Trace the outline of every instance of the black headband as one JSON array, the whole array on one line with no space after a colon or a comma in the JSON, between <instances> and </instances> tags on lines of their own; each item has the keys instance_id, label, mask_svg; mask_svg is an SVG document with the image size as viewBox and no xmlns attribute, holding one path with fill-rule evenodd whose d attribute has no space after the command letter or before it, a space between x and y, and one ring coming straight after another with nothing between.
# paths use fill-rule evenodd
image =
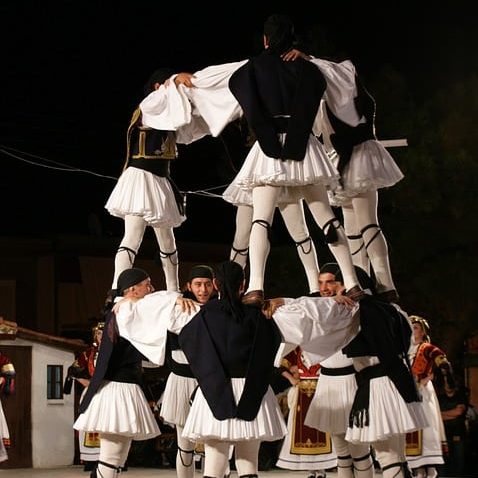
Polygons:
<instances>
[{"instance_id":1,"label":"black headband","mask_svg":"<svg viewBox=\"0 0 478 478\"><path fill-rule=\"evenodd\" d=\"M117 292L119 295L123 295L125 290L149 278L149 274L142 269L138 268L131 268L123 271L119 276L117 282Z\"/></svg>"}]
</instances>

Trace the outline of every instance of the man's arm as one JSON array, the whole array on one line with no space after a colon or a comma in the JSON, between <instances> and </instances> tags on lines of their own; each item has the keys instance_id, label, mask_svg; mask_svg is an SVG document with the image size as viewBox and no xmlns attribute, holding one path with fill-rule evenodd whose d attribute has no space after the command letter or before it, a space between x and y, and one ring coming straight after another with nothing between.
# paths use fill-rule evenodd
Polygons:
<instances>
[{"instance_id":1,"label":"man's arm","mask_svg":"<svg viewBox=\"0 0 478 478\"><path fill-rule=\"evenodd\" d=\"M359 308L358 303L352 301L347 297L342 296L331 298L320 298L302 297L295 299L284 299L284 304L280 305L280 301L273 300L272 306L278 305L272 316L280 331L285 342L292 344L300 345L303 350L316 354L323 360L348 344L357 334L359 330Z\"/></svg>"}]
</instances>

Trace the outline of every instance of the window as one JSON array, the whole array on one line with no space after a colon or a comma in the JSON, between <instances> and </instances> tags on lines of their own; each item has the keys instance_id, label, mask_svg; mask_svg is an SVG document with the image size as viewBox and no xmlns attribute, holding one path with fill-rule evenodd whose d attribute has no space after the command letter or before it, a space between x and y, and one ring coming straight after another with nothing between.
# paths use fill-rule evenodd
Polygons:
<instances>
[{"instance_id":1,"label":"window","mask_svg":"<svg viewBox=\"0 0 478 478\"><path fill-rule=\"evenodd\" d=\"M63 381L63 365L47 365L47 399L63 399L63 387L62 389Z\"/></svg>"}]
</instances>

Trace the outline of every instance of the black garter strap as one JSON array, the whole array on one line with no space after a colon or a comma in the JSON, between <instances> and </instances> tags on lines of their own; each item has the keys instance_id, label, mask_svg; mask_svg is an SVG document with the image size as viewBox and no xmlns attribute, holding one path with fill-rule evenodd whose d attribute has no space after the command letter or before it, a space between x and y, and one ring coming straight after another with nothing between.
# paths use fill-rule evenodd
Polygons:
<instances>
[{"instance_id":1,"label":"black garter strap","mask_svg":"<svg viewBox=\"0 0 478 478\"><path fill-rule=\"evenodd\" d=\"M333 218L326 222L322 228L324 232L326 244L332 244L337 242L338 240L337 230L341 227L340 223L336 217L333 217ZM338 225L337 227L333 224L338 221ZM327 228L327 232L325 232L326 227Z\"/></svg>"},{"instance_id":2,"label":"black garter strap","mask_svg":"<svg viewBox=\"0 0 478 478\"><path fill-rule=\"evenodd\" d=\"M401 469L402 465L402 463L400 462L396 462L382 467L381 466L382 472L387 470L391 468L398 467Z\"/></svg>"},{"instance_id":3,"label":"black garter strap","mask_svg":"<svg viewBox=\"0 0 478 478\"><path fill-rule=\"evenodd\" d=\"M178 265L179 261L174 262L172 258L173 254L177 254L177 249L171 252L164 252L159 249L159 255L160 259L164 259L168 258L173 265Z\"/></svg>"},{"instance_id":4,"label":"black garter strap","mask_svg":"<svg viewBox=\"0 0 478 478\"><path fill-rule=\"evenodd\" d=\"M116 466L106 462L99 460L98 463L108 468L110 468L116 470L117 472L121 472L122 468L121 466Z\"/></svg>"},{"instance_id":5,"label":"black garter strap","mask_svg":"<svg viewBox=\"0 0 478 478\"><path fill-rule=\"evenodd\" d=\"M357 464L363 461L370 459L371 455L372 454L368 453L367 454L361 457L355 458L353 458L354 465L354 469L356 469L358 471L364 471L369 470L374 466L373 464L373 460L370 460L370 461L369 465L364 468L363 469L358 467Z\"/></svg>"},{"instance_id":6,"label":"black garter strap","mask_svg":"<svg viewBox=\"0 0 478 478\"><path fill-rule=\"evenodd\" d=\"M361 457L355 458L352 459L357 462L359 461L362 461L368 459L370 457L370 453L367 453L367 454Z\"/></svg>"},{"instance_id":7,"label":"black garter strap","mask_svg":"<svg viewBox=\"0 0 478 478\"><path fill-rule=\"evenodd\" d=\"M188 468L191 467L194 461L191 457L191 462L188 464L185 463L183 459L182 453L183 453L187 455L192 455L194 454L194 450L184 450L178 446L178 450L180 459L183 466Z\"/></svg>"},{"instance_id":8,"label":"black garter strap","mask_svg":"<svg viewBox=\"0 0 478 478\"><path fill-rule=\"evenodd\" d=\"M117 251L117 253L122 252L124 251L128 253L128 257L131 264L132 265L133 265L137 252L132 249L125 246L120 246Z\"/></svg>"},{"instance_id":9,"label":"black garter strap","mask_svg":"<svg viewBox=\"0 0 478 478\"><path fill-rule=\"evenodd\" d=\"M352 460L352 459L351 455L347 455L345 456L337 456L337 468L348 469L353 469L353 462L351 461L350 464L346 465L344 464L340 464L340 460L344 461L346 460Z\"/></svg>"},{"instance_id":10,"label":"black garter strap","mask_svg":"<svg viewBox=\"0 0 478 478\"><path fill-rule=\"evenodd\" d=\"M357 234L359 235L347 235L347 238L351 240L362 240L363 242L363 238L361 234ZM362 242L358 249L350 253L353 256L359 253L365 246L366 245Z\"/></svg>"},{"instance_id":11,"label":"black garter strap","mask_svg":"<svg viewBox=\"0 0 478 478\"><path fill-rule=\"evenodd\" d=\"M377 231L365 245L366 250L373 241L380 233L381 231L380 227L376 224L370 224L362 228L361 231L362 237L364 232L371 228L377 228Z\"/></svg>"},{"instance_id":12,"label":"black garter strap","mask_svg":"<svg viewBox=\"0 0 478 478\"><path fill-rule=\"evenodd\" d=\"M256 219L258 220L254 220L251 225L251 229L254 224L257 224L263 227L267 230L267 237L270 243L271 241L271 226L267 221L260 219Z\"/></svg>"},{"instance_id":13,"label":"black garter strap","mask_svg":"<svg viewBox=\"0 0 478 478\"><path fill-rule=\"evenodd\" d=\"M300 247L303 253L307 255L311 253L312 249L312 241L310 236L299 242L295 242L295 244L297 248ZM306 251L303 246L307 241L309 244L308 250Z\"/></svg>"},{"instance_id":14,"label":"black garter strap","mask_svg":"<svg viewBox=\"0 0 478 478\"><path fill-rule=\"evenodd\" d=\"M236 248L233 244L231 247L232 249L235 253L232 260L234 261L236 259L237 255L246 256L248 255L248 251L249 249L248 247L241 249Z\"/></svg>"}]
</instances>

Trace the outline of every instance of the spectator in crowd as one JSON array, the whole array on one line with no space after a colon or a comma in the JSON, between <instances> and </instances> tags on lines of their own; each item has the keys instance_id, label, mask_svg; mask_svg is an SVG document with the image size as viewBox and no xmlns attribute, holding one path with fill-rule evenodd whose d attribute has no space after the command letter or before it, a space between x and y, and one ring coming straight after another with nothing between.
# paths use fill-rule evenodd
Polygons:
<instances>
[{"instance_id":1,"label":"spectator in crowd","mask_svg":"<svg viewBox=\"0 0 478 478\"><path fill-rule=\"evenodd\" d=\"M437 387L438 389L438 398L439 402L446 435L448 452L445 456L445 464L441 473L447 476L463 476L465 469L465 457L466 423L467 400L464 388L457 379L451 384L447 374L443 373L442 379Z\"/></svg>"},{"instance_id":2,"label":"spectator in crowd","mask_svg":"<svg viewBox=\"0 0 478 478\"><path fill-rule=\"evenodd\" d=\"M9 396L15 392L15 380L16 374L15 369L9 357L1 352L0 353L0 462L8 460L8 455L7 450L10 445L10 435L2 405L2 399Z\"/></svg>"},{"instance_id":3,"label":"spectator in crowd","mask_svg":"<svg viewBox=\"0 0 478 478\"><path fill-rule=\"evenodd\" d=\"M101 343L104 326L104 322L98 322L92 329L92 343L87 349L80 353L73 363L68 369L68 373L65 380L64 389L64 394L70 394L75 380L83 389L80 398L80 403L84 396L94 372L99 349ZM98 433L82 431L81 429L78 433L80 459L84 466L84 471L90 471L95 468L99 459L100 445L100 441Z\"/></svg>"}]
</instances>

